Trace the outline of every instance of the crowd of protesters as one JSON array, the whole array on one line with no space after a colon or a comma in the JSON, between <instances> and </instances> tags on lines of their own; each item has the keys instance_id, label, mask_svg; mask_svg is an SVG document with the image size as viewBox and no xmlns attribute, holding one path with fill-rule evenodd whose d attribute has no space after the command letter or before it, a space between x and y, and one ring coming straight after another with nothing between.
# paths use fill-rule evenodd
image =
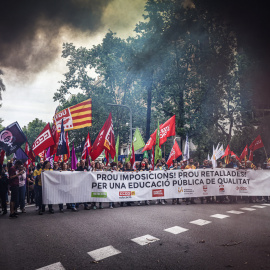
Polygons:
<instances>
[{"instance_id":1,"label":"crowd of protesters","mask_svg":"<svg viewBox=\"0 0 270 270\"><path fill-rule=\"evenodd\" d=\"M36 167L32 164L26 169L20 160L15 161L11 160L6 164L0 165L0 195L2 215L7 215L8 203L10 206L10 218L17 218L20 213L26 213L25 206L27 202L28 205L35 204L38 215L42 215L45 211L45 206L42 202L42 185L41 176L42 172L47 170L66 171L73 171L70 163L60 162L54 162L52 169L49 161L38 163ZM120 160L118 163L112 162L105 165L105 162L94 161L90 162L82 159L77 165L76 171L139 171L150 171L149 159L145 158L140 162L135 162L135 170L129 161L123 164ZM204 169L213 167L212 162L208 160L204 160L202 165L192 159L178 162L175 160L172 165L168 168L165 159L157 160L154 170ZM261 197L247 196L242 197L236 196L210 196L199 198L201 203L236 203L241 200L247 203L264 202L268 202L268 196ZM245 161L239 162L235 156L231 156L230 164L223 164L220 160L216 168L248 169L246 170L254 169L258 170L263 169L270 169L270 161L262 168L261 164L254 165L251 161ZM97 204L94 202L80 202L76 203L66 203L66 209L76 212L82 204L84 210L97 209ZM195 204L195 198L188 198L182 199L172 199L172 204ZM140 205L144 202L126 202L126 206L136 205ZM168 203L165 199L153 201L156 204L164 204ZM59 212L64 214L64 204L58 204ZM49 213L54 214L53 205L48 204ZM109 208L113 209L117 203L109 202ZM98 208L103 209L102 203L98 203ZM145 201L146 206L150 204L150 201ZM119 206L125 206L122 201Z\"/></svg>"}]
</instances>

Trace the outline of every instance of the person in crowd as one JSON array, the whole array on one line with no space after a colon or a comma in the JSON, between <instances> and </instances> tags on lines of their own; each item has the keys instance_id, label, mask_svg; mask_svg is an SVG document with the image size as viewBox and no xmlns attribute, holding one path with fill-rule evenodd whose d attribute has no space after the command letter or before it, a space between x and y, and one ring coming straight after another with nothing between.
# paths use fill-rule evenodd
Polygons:
<instances>
[{"instance_id":1,"label":"person in crowd","mask_svg":"<svg viewBox=\"0 0 270 270\"><path fill-rule=\"evenodd\" d=\"M207 204L208 203L214 202L214 197L210 196L206 196L208 197L200 197L201 203L202 205L206 199ZM203 162L204 163L200 166L198 167L201 169L208 169L212 167L209 165L209 162L206 158Z\"/></svg>"},{"instance_id":2,"label":"person in crowd","mask_svg":"<svg viewBox=\"0 0 270 270\"><path fill-rule=\"evenodd\" d=\"M117 163L115 162L111 162L110 166L111 168L112 173L113 171L117 171ZM109 208L112 209L115 207L115 203L113 202L109 202Z\"/></svg>"},{"instance_id":3,"label":"person in crowd","mask_svg":"<svg viewBox=\"0 0 270 270\"><path fill-rule=\"evenodd\" d=\"M28 169L27 172L26 190L27 198L27 202L28 204L32 204L35 203L34 199L35 195L34 188L34 179L33 175L34 171L34 167L31 162L31 164Z\"/></svg>"},{"instance_id":4,"label":"person in crowd","mask_svg":"<svg viewBox=\"0 0 270 270\"><path fill-rule=\"evenodd\" d=\"M0 196L2 211L3 211L2 215L8 214L7 213L7 208L6 197L8 190L8 177L3 165L1 163L0 166ZM1 210L0 212L1 214Z\"/></svg>"},{"instance_id":5,"label":"person in crowd","mask_svg":"<svg viewBox=\"0 0 270 270\"><path fill-rule=\"evenodd\" d=\"M236 159L236 156L234 155L232 155L230 161L231 162L226 165L226 168L235 169L239 169L239 164ZM228 196L229 198L230 203L237 203L237 196Z\"/></svg>"},{"instance_id":6,"label":"person in crowd","mask_svg":"<svg viewBox=\"0 0 270 270\"><path fill-rule=\"evenodd\" d=\"M154 170L164 170L164 168L160 159L158 159L155 167ZM155 204L160 204L165 205L165 200L163 199L159 199L157 200L156 200Z\"/></svg>"},{"instance_id":7,"label":"person in crowd","mask_svg":"<svg viewBox=\"0 0 270 270\"><path fill-rule=\"evenodd\" d=\"M20 177L23 173L23 171L19 172L19 168L22 164L23 163L19 160L18 159L15 163L15 165L10 167L8 172L9 176L9 184L11 193L10 206L10 218L17 218L16 207L18 205L19 193L19 175Z\"/></svg>"},{"instance_id":8,"label":"person in crowd","mask_svg":"<svg viewBox=\"0 0 270 270\"><path fill-rule=\"evenodd\" d=\"M167 166L165 158L162 158L161 161L161 165L162 163L163 170L167 170L168 168L168 166Z\"/></svg>"},{"instance_id":9,"label":"person in crowd","mask_svg":"<svg viewBox=\"0 0 270 270\"><path fill-rule=\"evenodd\" d=\"M70 171L72 170L68 168L68 164L64 162L61 162L59 170L60 172L65 171ZM68 203L66 204L67 208L67 209L71 209L72 211L76 212L77 210L75 203ZM60 213L64 213L63 206L63 204L59 204L59 207Z\"/></svg>"},{"instance_id":10,"label":"person in crowd","mask_svg":"<svg viewBox=\"0 0 270 270\"><path fill-rule=\"evenodd\" d=\"M94 171L102 171L100 162L98 161L96 162L95 163ZM96 210L97 209L96 204L96 202L93 202L92 205L94 210ZM103 209L102 203L100 201L99 204L99 209Z\"/></svg>"},{"instance_id":11,"label":"person in crowd","mask_svg":"<svg viewBox=\"0 0 270 270\"><path fill-rule=\"evenodd\" d=\"M76 171L84 171L84 172L88 171L88 169L85 164L85 160L81 159L79 163L79 167L78 165ZM84 204L84 210L90 210L90 208L87 203L87 202L82 203ZM80 203L78 204L77 205L77 209L78 207Z\"/></svg>"},{"instance_id":12,"label":"person in crowd","mask_svg":"<svg viewBox=\"0 0 270 270\"><path fill-rule=\"evenodd\" d=\"M183 160L181 166L181 168L182 170L186 168L187 164L187 160Z\"/></svg>"},{"instance_id":13,"label":"person in crowd","mask_svg":"<svg viewBox=\"0 0 270 270\"><path fill-rule=\"evenodd\" d=\"M38 182L38 178L37 176L41 174L42 170L41 165L42 164L38 163L35 170L34 171L33 175L34 181L34 186L35 200L36 210L39 210L39 201L38 203L39 197Z\"/></svg>"},{"instance_id":14,"label":"person in crowd","mask_svg":"<svg viewBox=\"0 0 270 270\"><path fill-rule=\"evenodd\" d=\"M137 171L148 171L148 168L146 168L146 164L145 161L141 161L139 164L139 170ZM147 200L145 200L145 205L149 205L151 203ZM142 201L140 201L136 204L139 206L141 205Z\"/></svg>"},{"instance_id":15,"label":"person in crowd","mask_svg":"<svg viewBox=\"0 0 270 270\"><path fill-rule=\"evenodd\" d=\"M18 175L19 181L19 194L18 205L16 205L16 211L19 206L21 212L24 213L26 213L25 208L25 204L26 186L26 173L25 169L22 164L18 169L18 173L20 173L19 177Z\"/></svg>"},{"instance_id":16,"label":"person in crowd","mask_svg":"<svg viewBox=\"0 0 270 270\"><path fill-rule=\"evenodd\" d=\"M117 170L121 172L124 170L123 164L122 161L118 161Z\"/></svg>"},{"instance_id":17,"label":"person in crowd","mask_svg":"<svg viewBox=\"0 0 270 270\"><path fill-rule=\"evenodd\" d=\"M38 192L38 202L39 210L38 214L41 215L43 215L43 212L45 212L45 204L43 204L42 199L42 188L41 173L45 171L52 171L51 166L49 161L45 161L42 166L42 167L43 168L36 172L37 176ZM49 212L50 214L54 214L53 204L48 204Z\"/></svg>"},{"instance_id":18,"label":"person in crowd","mask_svg":"<svg viewBox=\"0 0 270 270\"><path fill-rule=\"evenodd\" d=\"M177 160L174 160L172 165L173 165L171 169L169 170L178 170L179 169ZM180 198L176 198L178 199L173 199L172 202L173 206L174 205L176 204L181 205Z\"/></svg>"},{"instance_id":19,"label":"person in crowd","mask_svg":"<svg viewBox=\"0 0 270 270\"><path fill-rule=\"evenodd\" d=\"M62 161L60 164L60 167L58 163L55 164L54 162L53 170L56 171L63 171L63 170L67 171L67 165L66 163ZM59 212L62 213L64 213L63 204L62 202L62 204L58 204L59 208Z\"/></svg>"},{"instance_id":20,"label":"person in crowd","mask_svg":"<svg viewBox=\"0 0 270 270\"><path fill-rule=\"evenodd\" d=\"M194 166L194 162L192 158L189 159L189 164L186 165L185 169L196 169L195 164ZM193 204L197 204L195 202L195 198L186 198L186 204L188 205L189 203Z\"/></svg>"}]
</instances>

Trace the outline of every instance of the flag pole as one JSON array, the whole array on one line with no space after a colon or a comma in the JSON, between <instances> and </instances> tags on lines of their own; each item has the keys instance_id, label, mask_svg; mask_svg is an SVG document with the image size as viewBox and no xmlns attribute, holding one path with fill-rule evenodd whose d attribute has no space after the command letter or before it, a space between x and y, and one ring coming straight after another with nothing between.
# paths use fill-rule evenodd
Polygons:
<instances>
[{"instance_id":1,"label":"flag pole","mask_svg":"<svg viewBox=\"0 0 270 270\"><path fill-rule=\"evenodd\" d=\"M266 156L266 160L268 160L267 151L266 153L265 145L264 147L265 154Z\"/></svg>"}]
</instances>

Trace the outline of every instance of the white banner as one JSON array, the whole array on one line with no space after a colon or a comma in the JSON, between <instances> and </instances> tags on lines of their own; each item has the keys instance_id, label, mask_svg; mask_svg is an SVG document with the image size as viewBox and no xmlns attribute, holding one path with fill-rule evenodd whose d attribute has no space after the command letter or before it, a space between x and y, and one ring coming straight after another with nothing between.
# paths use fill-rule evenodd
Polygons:
<instances>
[{"instance_id":1,"label":"white banner","mask_svg":"<svg viewBox=\"0 0 270 270\"><path fill-rule=\"evenodd\" d=\"M46 171L42 173L43 197L43 204L49 204L87 202L116 202L179 198L231 195L240 196L270 196L270 171L266 170L250 170L220 169L198 169L196 170L180 170L133 172L70 172Z\"/></svg>"}]
</instances>

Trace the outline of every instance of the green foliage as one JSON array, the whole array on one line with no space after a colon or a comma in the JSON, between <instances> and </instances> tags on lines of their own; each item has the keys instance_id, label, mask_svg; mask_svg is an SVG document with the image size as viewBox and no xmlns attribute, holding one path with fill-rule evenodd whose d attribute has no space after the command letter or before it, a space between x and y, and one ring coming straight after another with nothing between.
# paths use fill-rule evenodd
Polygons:
<instances>
[{"instance_id":1,"label":"green foliage","mask_svg":"<svg viewBox=\"0 0 270 270\"><path fill-rule=\"evenodd\" d=\"M35 140L38 136L42 130L43 130L47 123L37 118L32 121L28 123L28 125L23 127L22 129L27 138L28 142L29 142L29 146L31 147ZM23 147L22 147L23 149L25 148Z\"/></svg>"}]
</instances>

